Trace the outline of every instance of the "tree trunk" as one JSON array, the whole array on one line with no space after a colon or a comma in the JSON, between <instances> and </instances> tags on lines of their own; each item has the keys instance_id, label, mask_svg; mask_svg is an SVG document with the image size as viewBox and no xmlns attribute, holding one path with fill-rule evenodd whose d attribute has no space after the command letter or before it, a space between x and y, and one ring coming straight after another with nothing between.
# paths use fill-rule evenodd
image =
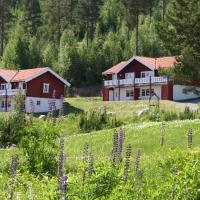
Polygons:
<instances>
[{"instance_id":1,"label":"tree trunk","mask_svg":"<svg viewBox=\"0 0 200 200\"><path fill-rule=\"evenodd\" d=\"M139 15L137 11L136 18L136 26L135 30L136 28L135 33L135 56L137 56L139 51Z\"/></svg>"},{"instance_id":2,"label":"tree trunk","mask_svg":"<svg viewBox=\"0 0 200 200\"><path fill-rule=\"evenodd\" d=\"M163 23L165 19L166 7L167 1L166 3L167 0L163 0L163 15L162 19L163 17Z\"/></svg>"}]
</instances>

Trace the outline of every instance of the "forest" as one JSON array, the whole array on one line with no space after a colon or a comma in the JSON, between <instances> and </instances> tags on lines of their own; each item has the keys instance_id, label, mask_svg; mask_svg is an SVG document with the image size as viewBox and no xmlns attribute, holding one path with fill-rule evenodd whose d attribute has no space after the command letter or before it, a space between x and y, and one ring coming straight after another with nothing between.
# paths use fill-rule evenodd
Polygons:
<instances>
[{"instance_id":1,"label":"forest","mask_svg":"<svg viewBox=\"0 0 200 200\"><path fill-rule=\"evenodd\" d=\"M181 61L174 69L172 73L168 72L178 80L187 84L192 81L197 81L200 74L199 66L200 62L200 42L199 38L200 22L200 0L96 0L0 0L0 68L7 68L22 69L43 66L50 67L75 86L84 86L101 84L102 79L101 75L102 71L112 66L120 61L128 59L134 55L148 56L155 57L172 55L177 56L177 60Z\"/></svg>"}]
</instances>

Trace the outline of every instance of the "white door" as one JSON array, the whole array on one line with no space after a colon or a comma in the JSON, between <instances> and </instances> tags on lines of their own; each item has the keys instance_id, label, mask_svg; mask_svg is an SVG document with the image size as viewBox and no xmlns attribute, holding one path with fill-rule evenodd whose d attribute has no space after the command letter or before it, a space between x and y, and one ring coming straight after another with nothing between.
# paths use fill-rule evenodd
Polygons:
<instances>
[{"instance_id":1,"label":"white door","mask_svg":"<svg viewBox=\"0 0 200 200\"><path fill-rule=\"evenodd\" d=\"M114 90L109 90L109 101L114 101Z\"/></svg>"}]
</instances>

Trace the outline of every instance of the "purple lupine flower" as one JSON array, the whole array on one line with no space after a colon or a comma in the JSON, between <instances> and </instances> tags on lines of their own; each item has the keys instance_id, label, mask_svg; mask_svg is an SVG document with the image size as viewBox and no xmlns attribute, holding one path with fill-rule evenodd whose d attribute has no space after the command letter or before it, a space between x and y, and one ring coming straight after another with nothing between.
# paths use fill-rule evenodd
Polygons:
<instances>
[{"instance_id":1,"label":"purple lupine flower","mask_svg":"<svg viewBox=\"0 0 200 200\"><path fill-rule=\"evenodd\" d=\"M192 129L189 129L188 134L188 148L191 148L192 147L192 143L193 133Z\"/></svg>"},{"instance_id":2,"label":"purple lupine flower","mask_svg":"<svg viewBox=\"0 0 200 200\"><path fill-rule=\"evenodd\" d=\"M140 159L141 155L141 150L140 149L136 149L135 157L134 168L135 172L137 173L137 172L139 168Z\"/></svg>"},{"instance_id":3,"label":"purple lupine flower","mask_svg":"<svg viewBox=\"0 0 200 200\"><path fill-rule=\"evenodd\" d=\"M117 149L118 153L118 161L121 162L122 160L122 153L123 149L124 137L124 132L122 128L120 128L120 130L118 138L118 151Z\"/></svg>"},{"instance_id":4,"label":"purple lupine flower","mask_svg":"<svg viewBox=\"0 0 200 200\"><path fill-rule=\"evenodd\" d=\"M128 174L130 165L131 149L131 145L129 143L126 150L126 157L124 169L124 181L126 182L128 178Z\"/></svg>"},{"instance_id":5,"label":"purple lupine flower","mask_svg":"<svg viewBox=\"0 0 200 200\"><path fill-rule=\"evenodd\" d=\"M113 145L111 153L111 160L112 164L116 164L118 153L118 134L116 130L114 131L113 140Z\"/></svg>"},{"instance_id":6,"label":"purple lupine flower","mask_svg":"<svg viewBox=\"0 0 200 200\"><path fill-rule=\"evenodd\" d=\"M61 192L61 196L62 198L60 199L65 200L66 200L67 190L67 183L68 177L66 175L62 175L61 180L61 186L60 184Z\"/></svg>"},{"instance_id":7,"label":"purple lupine flower","mask_svg":"<svg viewBox=\"0 0 200 200\"><path fill-rule=\"evenodd\" d=\"M63 173L64 168L63 170L64 166L65 159L64 148L64 144L65 142L63 137L61 137L60 140L60 148L59 146L60 150L59 158L58 167L58 177L62 177L64 172Z\"/></svg>"},{"instance_id":8,"label":"purple lupine flower","mask_svg":"<svg viewBox=\"0 0 200 200\"><path fill-rule=\"evenodd\" d=\"M94 160L93 156L90 152L89 156L89 160L88 163L89 161L88 166L88 177L91 178L93 172L93 168Z\"/></svg>"},{"instance_id":9,"label":"purple lupine flower","mask_svg":"<svg viewBox=\"0 0 200 200\"><path fill-rule=\"evenodd\" d=\"M139 168L136 173L137 179L138 192L137 193L137 199L140 199L141 195L142 187L142 179L143 173Z\"/></svg>"}]
</instances>

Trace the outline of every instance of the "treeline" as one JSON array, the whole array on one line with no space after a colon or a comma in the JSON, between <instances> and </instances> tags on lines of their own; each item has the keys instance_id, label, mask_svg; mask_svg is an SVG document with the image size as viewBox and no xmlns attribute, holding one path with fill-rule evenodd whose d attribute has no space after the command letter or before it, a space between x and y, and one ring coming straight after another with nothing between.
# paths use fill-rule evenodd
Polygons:
<instances>
[{"instance_id":1,"label":"treeline","mask_svg":"<svg viewBox=\"0 0 200 200\"><path fill-rule=\"evenodd\" d=\"M165 36L170 25L170 17L177 13L177 8L172 8L174 3L181 4L178 12L182 12L183 6L192 2L200 2L197 0L147 0L49 0L0 0L0 66L10 68L30 68L40 66L49 66L69 81L75 86L86 85L92 85L100 83L102 79L101 75L102 71L122 60L126 60L134 54L148 56L180 55L181 51L175 51L169 44L174 44L175 40ZM177 14L178 20L181 24L182 17Z\"/></svg>"}]
</instances>

